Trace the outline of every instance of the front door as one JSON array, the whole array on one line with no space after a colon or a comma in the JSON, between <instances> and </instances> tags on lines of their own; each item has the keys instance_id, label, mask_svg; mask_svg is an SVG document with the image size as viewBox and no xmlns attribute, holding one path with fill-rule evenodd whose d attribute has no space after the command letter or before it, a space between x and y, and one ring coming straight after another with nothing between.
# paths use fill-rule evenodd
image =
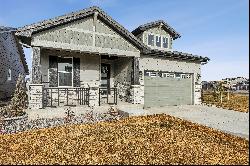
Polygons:
<instances>
[{"instance_id":1,"label":"front door","mask_svg":"<svg viewBox=\"0 0 250 166\"><path fill-rule=\"evenodd\" d=\"M102 63L101 66L101 88L107 88L109 91L110 85L110 64L106 64Z\"/></svg>"}]
</instances>

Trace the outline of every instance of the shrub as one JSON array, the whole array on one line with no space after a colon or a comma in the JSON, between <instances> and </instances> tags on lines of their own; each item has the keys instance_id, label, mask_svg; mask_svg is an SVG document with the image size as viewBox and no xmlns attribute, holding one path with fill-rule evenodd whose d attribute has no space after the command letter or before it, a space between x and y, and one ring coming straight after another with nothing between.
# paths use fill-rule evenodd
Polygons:
<instances>
[{"instance_id":1,"label":"shrub","mask_svg":"<svg viewBox=\"0 0 250 166\"><path fill-rule=\"evenodd\" d=\"M19 75L18 79L16 83L16 88L13 96L9 105L4 107L0 108L0 117L10 117L21 116L25 114L24 109L27 108L27 103L28 99L27 90L25 84L24 76L23 75Z\"/></svg>"}]
</instances>

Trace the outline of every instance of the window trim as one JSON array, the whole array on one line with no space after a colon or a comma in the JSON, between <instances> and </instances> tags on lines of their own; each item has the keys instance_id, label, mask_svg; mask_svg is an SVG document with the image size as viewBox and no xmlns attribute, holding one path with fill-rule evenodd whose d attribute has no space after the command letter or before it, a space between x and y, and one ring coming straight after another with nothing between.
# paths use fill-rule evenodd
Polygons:
<instances>
[{"instance_id":1,"label":"window trim","mask_svg":"<svg viewBox=\"0 0 250 166\"><path fill-rule=\"evenodd\" d=\"M150 47L152 47L156 49L160 49L159 48L164 50L165 49L170 49L170 43L171 37L167 35L164 35L156 33L148 32L146 32L143 34L147 36L147 42L146 45ZM154 36L154 40L153 44L154 44L153 46L148 44L149 37L148 37L149 35L153 35ZM156 45L156 36L162 37L161 38L161 45L160 47ZM167 40L167 48L163 47L163 40L164 36ZM144 38L143 36L143 41L145 44Z\"/></svg>"},{"instance_id":2,"label":"window trim","mask_svg":"<svg viewBox=\"0 0 250 166\"><path fill-rule=\"evenodd\" d=\"M153 47L155 47L155 38L156 34L151 33L147 33L147 45ZM149 35L152 35L153 37L153 43L152 41L153 45L150 45L149 42Z\"/></svg>"},{"instance_id":3,"label":"window trim","mask_svg":"<svg viewBox=\"0 0 250 166\"><path fill-rule=\"evenodd\" d=\"M163 35L162 38L162 48L165 49L169 49L169 37L165 35ZM163 47L163 38L166 38L167 40L167 47L165 47L167 48Z\"/></svg>"},{"instance_id":4,"label":"window trim","mask_svg":"<svg viewBox=\"0 0 250 166\"><path fill-rule=\"evenodd\" d=\"M59 81L59 67L58 69L59 62L57 62L57 68L58 82L58 87L65 87L65 88L69 87L73 87L74 85L73 86L74 74L74 68L73 57L58 57L61 58L71 58L72 60L72 78L71 82L72 80L72 85L70 86L60 86Z\"/></svg>"},{"instance_id":5,"label":"window trim","mask_svg":"<svg viewBox=\"0 0 250 166\"><path fill-rule=\"evenodd\" d=\"M164 47L162 47L163 45L163 40L161 40L163 38L162 35L155 35L155 47L162 48ZM159 41L160 40L160 46L157 46L157 36Z\"/></svg>"}]
</instances>

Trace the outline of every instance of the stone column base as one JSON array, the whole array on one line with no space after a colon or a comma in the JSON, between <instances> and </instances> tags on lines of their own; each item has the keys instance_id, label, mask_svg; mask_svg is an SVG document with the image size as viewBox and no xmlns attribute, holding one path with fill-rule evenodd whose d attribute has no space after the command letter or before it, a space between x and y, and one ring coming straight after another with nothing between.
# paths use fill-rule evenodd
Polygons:
<instances>
[{"instance_id":1,"label":"stone column base","mask_svg":"<svg viewBox=\"0 0 250 166\"><path fill-rule=\"evenodd\" d=\"M130 102L134 104L144 104L144 86L142 85L131 85L130 92L131 95Z\"/></svg>"},{"instance_id":2,"label":"stone column base","mask_svg":"<svg viewBox=\"0 0 250 166\"><path fill-rule=\"evenodd\" d=\"M42 84L30 84L29 87L29 103L28 105L29 109L42 109L43 107L43 89L44 85Z\"/></svg>"},{"instance_id":3,"label":"stone column base","mask_svg":"<svg viewBox=\"0 0 250 166\"><path fill-rule=\"evenodd\" d=\"M99 88L97 87L90 87L89 94L89 106L92 107L99 106Z\"/></svg>"}]
</instances>

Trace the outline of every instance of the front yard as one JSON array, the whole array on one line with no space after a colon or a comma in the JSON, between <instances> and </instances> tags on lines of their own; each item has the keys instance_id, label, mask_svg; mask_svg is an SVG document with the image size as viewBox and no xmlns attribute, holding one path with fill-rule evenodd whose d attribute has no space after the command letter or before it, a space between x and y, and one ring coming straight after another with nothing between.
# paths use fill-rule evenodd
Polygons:
<instances>
[{"instance_id":1,"label":"front yard","mask_svg":"<svg viewBox=\"0 0 250 166\"><path fill-rule=\"evenodd\" d=\"M219 99L219 98L214 97L212 92L206 92L202 94L202 102L208 104L212 104L217 106L220 107L227 109L243 112L249 112L249 95L244 95L240 94L232 93L229 94L229 100L227 99L228 97L226 93L222 95L224 96L223 97L222 104Z\"/></svg>"},{"instance_id":2,"label":"front yard","mask_svg":"<svg viewBox=\"0 0 250 166\"><path fill-rule=\"evenodd\" d=\"M94 124L72 125L68 125L52 128L27 131L25 132L16 134L0 135L0 164L249 164L249 141L238 137L227 134L199 125L169 116L165 115L152 115L148 116L134 117L112 122L101 122Z\"/></svg>"}]
</instances>

